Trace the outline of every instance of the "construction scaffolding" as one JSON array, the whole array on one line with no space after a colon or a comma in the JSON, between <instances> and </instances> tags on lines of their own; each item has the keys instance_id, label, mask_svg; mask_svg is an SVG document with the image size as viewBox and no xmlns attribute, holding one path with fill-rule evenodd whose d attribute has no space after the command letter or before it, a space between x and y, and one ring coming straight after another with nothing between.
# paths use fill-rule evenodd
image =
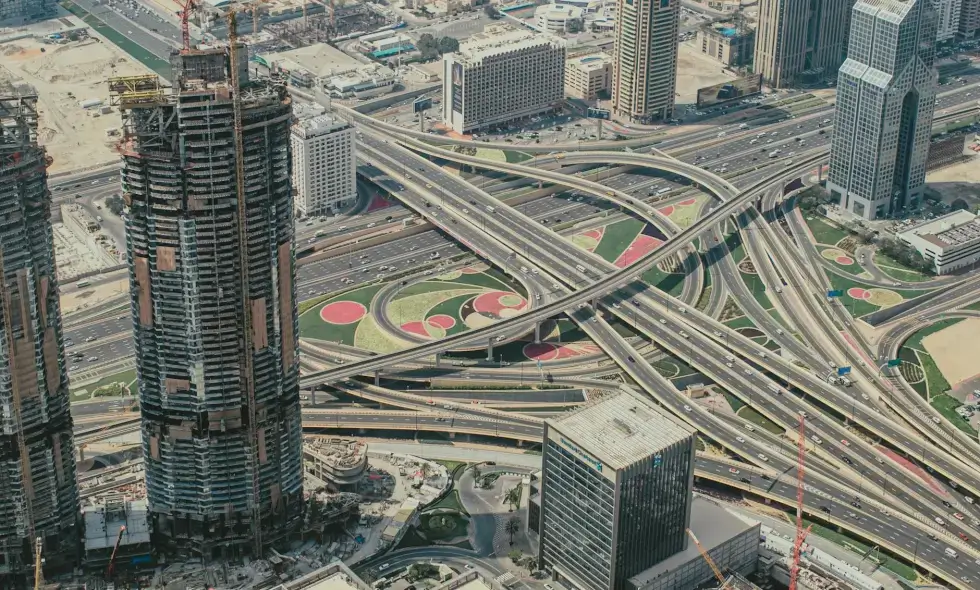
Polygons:
<instances>
[{"instance_id":1,"label":"construction scaffolding","mask_svg":"<svg viewBox=\"0 0 980 590\"><path fill-rule=\"evenodd\" d=\"M0 587L17 586L34 577L36 551L42 550L48 567L56 570L74 561L77 543L78 500L67 377L64 355L51 221L51 202L46 169L50 161L37 142L37 96L0 96L0 282L0 408L5 409L0 415Z\"/></svg>"},{"instance_id":2,"label":"construction scaffolding","mask_svg":"<svg viewBox=\"0 0 980 590\"><path fill-rule=\"evenodd\" d=\"M148 89L111 82L124 119L122 184L127 206L127 253L131 276L133 313L149 509L155 547L167 552L213 556L260 552L291 534L303 512L301 438L298 383L297 320L294 285L294 228L290 172L289 129L293 110L284 86L271 79L249 80L244 45L231 52L228 48L183 50L172 57L174 87L153 101L143 99Z\"/></svg>"}]
</instances>

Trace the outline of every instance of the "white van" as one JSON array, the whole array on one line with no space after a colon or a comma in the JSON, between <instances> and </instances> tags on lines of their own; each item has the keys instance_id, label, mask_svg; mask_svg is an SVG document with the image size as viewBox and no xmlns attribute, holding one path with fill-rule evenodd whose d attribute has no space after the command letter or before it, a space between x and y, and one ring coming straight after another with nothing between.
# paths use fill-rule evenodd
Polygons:
<instances>
[{"instance_id":1,"label":"white van","mask_svg":"<svg viewBox=\"0 0 980 590\"><path fill-rule=\"evenodd\" d=\"M948 547L945 550L945 554L950 557L954 559L958 557L958 553L953 549Z\"/></svg>"},{"instance_id":2,"label":"white van","mask_svg":"<svg viewBox=\"0 0 980 590\"><path fill-rule=\"evenodd\" d=\"M580 265L576 265L576 269L580 272L586 272L586 268L584 266Z\"/></svg>"}]
</instances>

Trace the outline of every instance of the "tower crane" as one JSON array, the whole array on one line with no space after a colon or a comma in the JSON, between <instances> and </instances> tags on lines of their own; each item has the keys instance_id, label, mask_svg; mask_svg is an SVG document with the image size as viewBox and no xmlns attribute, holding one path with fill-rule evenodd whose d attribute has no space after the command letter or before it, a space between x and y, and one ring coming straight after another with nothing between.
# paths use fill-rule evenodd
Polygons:
<instances>
[{"instance_id":1,"label":"tower crane","mask_svg":"<svg viewBox=\"0 0 980 590\"><path fill-rule=\"evenodd\" d=\"M116 539L110 558L105 577L106 581L110 581L114 570L114 561L120 545L123 536L127 528L124 525L119 528Z\"/></svg>"},{"instance_id":2,"label":"tower crane","mask_svg":"<svg viewBox=\"0 0 980 590\"><path fill-rule=\"evenodd\" d=\"M196 6L193 0L173 0L181 9L178 13L180 17L180 22L182 45L183 49L187 50L191 49L191 45L189 29L189 16Z\"/></svg>"},{"instance_id":3,"label":"tower crane","mask_svg":"<svg viewBox=\"0 0 980 590\"><path fill-rule=\"evenodd\" d=\"M689 528L685 530L694 543L701 555L709 566L720 584L720 590L727 590L728 586L727 582L721 570L700 543L693 531Z\"/></svg>"},{"instance_id":4,"label":"tower crane","mask_svg":"<svg viewBox=\"0 0 980 590\"><path fill-rule=\"evenodd\" d=\"M43 563L42 552L42 540L40 536L35 539L35 560L34 590L39 590L43 585L43 574L42 567Z\"/></svg>"},{"instance_id":5,"label":"tower crane","mask_svg":"<svg viewBox=\"0 0 980 590\"><path fill-rule=\"evenodd\" d=\"M805 415L801 412L799 416L799 426L797 446L798 450L797 477L796 535L794 540L790 570L789 590L797 590L797 583L799 572L802 546L812 527L807 527L804 531L802 518L804 498L805 454Z\"/></svg>"}]
</instances>

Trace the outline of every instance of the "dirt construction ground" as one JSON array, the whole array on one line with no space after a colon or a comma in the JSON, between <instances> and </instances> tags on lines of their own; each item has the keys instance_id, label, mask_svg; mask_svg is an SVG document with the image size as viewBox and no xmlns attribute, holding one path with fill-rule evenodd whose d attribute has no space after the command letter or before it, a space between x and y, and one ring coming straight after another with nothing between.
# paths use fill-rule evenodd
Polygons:
<instances>
[{"instance_id":1,"label":"dirt construction ground","mask_svg":"<svg viewBox=\"0 0 980 590\"><path fill-rule=\"evenodd\" d=\"M36 39L26 38L0 43L0 92L8 92L11 85L26 84L32 86L39 97L40 122L39 140L54 160L48 172L57 173L117 161L119 155L112 149L115 139L106 137L106 128L119 128L121 124L118 110L102 116L97 109L85 110L78 105L80 101L97 98L108 104L107 77L148 73L144 66L124 54L114 45L100 38L93 37L85 40L63 44L45 44ZM29 26L31 31L41 38L57 29L57 20ZM73 17L64 17L80 27L81 21Z\"/></svg>"},{"instance_id":2,"label":"dirt construction ground","mask_svg":"<svg viewBox=\"0 0 980 590\"><path fill-rule=\"evenodd\" d=\"M938 332L929 335L923 338L922 342L926 350L931 356L950 385L955 389L957 384L980 373L980 367L977 363L976 349L971 346L964 346L963 342L971 342L980 332L980 318L968 318Z\"/></svg>"},{"instance_id":3,"label":"dirt construction ground","mask_svg":"<svg viewBox=\"0 0 980 590\"><path fill-rule=\"evenodd\" d=\"M697 89L733 80L737 77L726 70L724 71L721 63L702 53L693 40L679 43L676 94L676 105L696 104Z\"/></svg>"}]
</instances>

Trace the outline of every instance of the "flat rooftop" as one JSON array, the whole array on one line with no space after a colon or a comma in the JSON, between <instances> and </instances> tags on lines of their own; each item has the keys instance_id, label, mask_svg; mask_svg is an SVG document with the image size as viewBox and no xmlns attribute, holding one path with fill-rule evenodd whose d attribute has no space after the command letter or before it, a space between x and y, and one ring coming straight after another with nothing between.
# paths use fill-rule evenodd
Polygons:
<instances>
[{"instance_id":1,"label":"flat rooftop","mask_svg":"<svg viewBox=\"0 0 980 590\"><path fill-rule=\"evenodd\" d=\"M566 59L566 66L587 72L603 68L611 64L613 60L610 55L603 53L593 53L587 55Z\"/></svg>"},{"instance_id":2,"label":"flat rooftop","mask_svg":"<svg viewBox=\"0 0 980 590\"><path fill-rule=\"evenodd\" d=\"M709 552L728 541L759 525L746 522L729 513L723 508L714 503L699 497L695 496L692 503L690 528L695 534L705 551ZM635 587L642 587L664 574L679 568L696 559L703 559L696 545L689 538L687 548L629 579Z\"/></svg>"},{"instance_id":3,"label":"flat rooftop","mask_svg":"<svg viewBox=\"0 0 980 590\"><path fill-rule=\"evenodd\" d=\"M121 546L150 542L150 531L147 519L148 505L146 500L136 500L119 503L115 508L108 508L104 505L91 505L82 507L85 530L84 546L86 551L103 550L113 548L121 526L126 527L120 542Z\"/></svg>"},{"instance_id":4,"label":"flat rooftop","mask_svg":"<svg viewBox=\"0 0 980 590\"><path fill-rule=\"evenodd\" d=\"M619 393L546 421L548 425L571 439L573 443L579 446L613 469L622 469L667 447L690 438L694 435L694 430L674 417L662 412L641 398L625 393Z\"/></svg>"},{"instance_id":5,"label":"flat rooftop","mask_svg":"<svg viewBox=\"0 0 980 590\"><path fill-rule=\"evenodd\" d=\"M318 77L326 77L340 75L356 70L364 64L340 50L325 43L317 43L309 46L275 53L267 54L260 56L271 66L275 65L288 70L298 67Z\"/></svg>"},{"instance_id":6,"label":"flat rooftop","mask_svg":"<svg viewBox=\"0 0 980 590\"><path fill-rule=\"evenodd\" d=\"M980 221L976 215L964 210L952 212L937 218L913 227L906 231L899 234L901 236L915 235L942 248L951 247L973 242L980 239Z\"/></svg>"},{"instance_id":7,"label":"flat rooftop","mask_svg":"<svg viewBox=\"0 0 980 590\"><path fill-rule=\"evenodd\" d=\"M488 57L525 48L548 45L554 46L563 45L563 40L548 34L538 32L523 28L518 28L508 25L490 25L483 32L472 35L466 41L462 43L456 55L460 57L460 61L479 61Z\"/></svg>"}]
</instances>

